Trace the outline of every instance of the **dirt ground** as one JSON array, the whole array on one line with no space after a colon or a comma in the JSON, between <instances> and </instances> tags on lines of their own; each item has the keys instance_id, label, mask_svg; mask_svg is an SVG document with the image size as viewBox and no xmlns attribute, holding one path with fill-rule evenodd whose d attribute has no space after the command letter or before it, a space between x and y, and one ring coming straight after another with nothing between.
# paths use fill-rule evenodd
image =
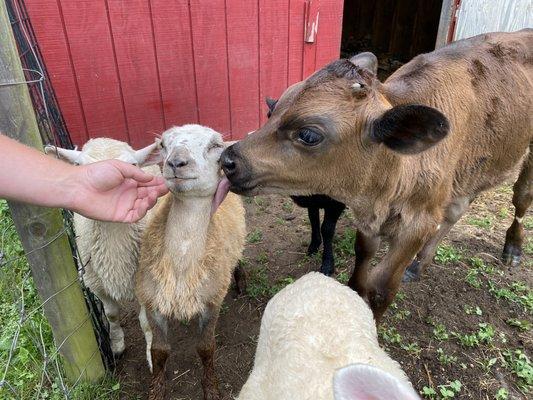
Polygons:
<instances>
[{"instance_id":1,"label":"dirt ground","mask_svg":"<svg viewBox=\"0 0 533 400\"><path fill-rule=\"evenodd\" d=\"M533 237L529 238L521 268L503 266L499 260L506 231L513 219L512 192L508 185L482 195L446 238L435 261L424 273L420 282L404 284L396 301L388 312L380 330L380 341L393 357L401 363L417 390L426 392L426 398L451 398L450 392L459 399L526 399L519 389L531 381L531 371L520 354L532 355L532 263ZM251 370L261 316L268 299L286 284L319 266L319 258L305 256L310 234L306 211L293 205L289 198L266 196L246 200L248 236L244 265L249 274L248 294L237 298L233 290L227 296L217 331L216 366L225 400L236 396ZM172 328L172 353L169 364L170 399L201 399L201 365L195 351L197 320L189 323L176 323ZM126 399L146 398L150 375L145 359L145 344L137 319L135 306L131 304L122 320L126 328L127 350L118 362L117 373ZM345 212L338 224L336 239L337 278L345 283L353 261L354 230L350 212ZM533 215L531 211L524 221L530 237L533 226Z\"/></svg>"}]
</instances>

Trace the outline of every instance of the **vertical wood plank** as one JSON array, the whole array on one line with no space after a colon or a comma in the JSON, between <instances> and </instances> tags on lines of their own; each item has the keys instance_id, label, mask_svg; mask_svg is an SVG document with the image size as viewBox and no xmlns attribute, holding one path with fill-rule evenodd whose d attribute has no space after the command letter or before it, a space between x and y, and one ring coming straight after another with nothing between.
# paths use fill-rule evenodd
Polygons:
<instances>
[{"instance_id":1,"label":"vertical wood plank","mask_svg":"<svg viewBox=\"0 0 533 400\"><path fill-rule=\"evenodd\" d=\"M343 0L320 0L320 19L318 31L317 42L316 64L315 69L319 69L330 62L339 58L342 31L343 9Z\"/></svg>"},{"instance_id":2,"label":"vertical wood plank","mask_svg":"<svg viewBox=\"0 0 533 400\"><path fill-rule=\"evenodd\" d=\"M26 0L25 4L48 72L64 118L73 142L78 145L82 144L88 139L88 135L84 113L79 96L74 68L71 62L69 44L65 32L59 7L57 1L43 0Z\"/></svg>"},{"instance_id":3,"label":"vertical wood plank","mask_svg":"<svg viewBox=\"0 0 533 400\"><path fill-rule=\"evenodd\" d=\"M211 127L229 138L231 129L227 60L227 48L225 14L225 0L199 0L190 3L191 20L198 102L199 119L200 123Z\"/></svg>"},{"instance_id":4,"label":"vertical wood plank","mask_svg":"<svg viewBox=\"0 0 533 400\"><path fill-rule=\"evenodd\" d=\"M124 107L131 145L135 147L145 146L154 140L153 133L160 133L164 127L164 119L158 71L152 29L151 11L148 0L108 0L108 9L115 51L119 77L122 90Z\"/></svg>"},{"instance_id":5,"label":"vertical wood plank","mask_svg":"<svg viewBox=\"0 0 533 400\"><path fill-rule=\"evenodd\" d=\"M64 22L70 45L72 61L76 73L82 106L85 111L88 132L90 137L106 136L122 140L129 141L122 97L111 34L107 14L107 2L103 0L80 0L76 1L58 0L63 14Z\"/></svg>"},{"instance_id":6,"label":"vertical wood plank","mask_svg":"<svg viewBox=\"0 0 533 400\"><path fill-rule=\"evenodd\" d=\"M288 34L289 38L288 49L288 80L287 85L289 86L303 79L302 71L303 71L304 26L305 0L290 0L289 7L289 19Z\"/></svg>"},{"instance_id":7,"label":"vertical wood plank","mask_svg":"<svg viewBox=\"0 0 533 400\"><path fill-rule=\"evenodd\" d=\"M165 116L166 128L176 125L199 122L193 49L189 10L187 2L183 1L151 0L155 43L156 46L164 114Z\"/></svg>"},{"instance_id":8,"label":"vertical wood plank","mask_svg":"<svg viewBox=\"0 0 533 400\"><path fill-rule=\"evenodd\" d=\"M302 74L304 79L311 75L317 68L316 61L317 49L317 45L319 41L318 34L322 35L323 28L321 29L322 22L320 12L320 0L307 0L305 6L304 25L308 25L310 19L314 19L317 14L318 16L318 23L317 34L314 42L310 43L304 41Z\"/></svg>"},{"instance_id":9,"label":"vertical wood plank","mask_svg":"<svg viewBox=\"0 0 533 400\"><path fill-rule=\"evenodd\" d=\"M288 22L289 0L259 0L259 29L260 51L260 91L261 107L260 116L262 125L266 120L267 107L264 101L265 97L279 98L287 86L287 64L288 56L287 52L288 42Z\"/></svg>"},{"instance_id":10,"label":"vertical wood plank","mask_svg":"<svg viewBox=\"0 0 533 400\"><path fill-rule=\"evenodd\" d=\"M256 1L226 0L226 12L227 34L229 79L232 130L230 137L234 140L242 138L249 132L259 128L258 102L260 101L259 96L258 34L257 26L258 16L258 5Z\"/></svg>"}]
</instances>

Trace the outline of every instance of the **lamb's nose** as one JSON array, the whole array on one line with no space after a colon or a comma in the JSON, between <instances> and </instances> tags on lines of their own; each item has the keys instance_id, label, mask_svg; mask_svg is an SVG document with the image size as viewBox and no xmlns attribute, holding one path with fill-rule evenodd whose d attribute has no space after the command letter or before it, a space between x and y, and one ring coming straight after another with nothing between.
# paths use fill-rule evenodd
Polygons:
<instances>
[{"instance_id":1,"label":"lamb's nose","mask_svg":"<svg viewBox=\"0 0 533 400\"><path fill-rule=\"evenodd\" d=\"M232 151L231 147L224 151L221 157L221 161L222 167L226 175L229 176L234 174L236 170L236 164L232 156Z\"/></svg>"},{"instance_id":2,"label":"lamb's nose","mask_svg":"<svg viewBox=\"0 0 533 400\"><path fill-rule=\"evenodd\" d=\"M167 162L168 166L174 169L183 167L189 164L189 161L184 159L174 159L172 160L168 160Z\"/></svg>"}]
</instances>

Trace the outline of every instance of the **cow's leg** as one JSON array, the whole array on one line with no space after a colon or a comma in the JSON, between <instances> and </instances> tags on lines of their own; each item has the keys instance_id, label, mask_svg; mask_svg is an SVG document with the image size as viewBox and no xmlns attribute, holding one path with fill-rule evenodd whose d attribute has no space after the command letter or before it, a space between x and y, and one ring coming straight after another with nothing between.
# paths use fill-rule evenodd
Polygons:
<instances>
[{"instance_id":1,"label":"cow's leg","mask_svg":"<svg viewBox=\"0 0 533 400\"><path fill-rule=\"evenodd\" d=\"M139 319L141 327L145 336L146 344L146 351L147 359L152 376L149 392L149 400L164 400L166 388L166 364L170 351L170 345L168 341L168 319L158 312L146 310L141 304Z\"/></svg>"},{"instance_id":2,"label":"cow's leg","mask_svg":"<svg viewBox=\"0 0 533 400\"><path fill-rule=\"evenodd\" d=\"M438 244L448 233L454 225L461 217L468 208L472 200L470 197L461 197L453 200L448 206L445 211L443 221L436 232L425 244L422 249L411 263L405 272L403 278L403 282L410 282L418 280L422 271L432 262L436 252Z\"/></svg>"},{"instance_id":3,"label":"cow's leg","mask_svg":"<svg viewBox=\"0 0 533 400\"><path fill-rule=\"evenodd\" d=\"M525 162L518 178L513 187L514 194L512 201L515 208L515 217L511 226L507 231L504 248L502 256L503 260L507 265L517 266L521 263L522 247L524 240L524 230L522 222L526 212L530 205L533 198L533 155L531 150Z\"/></svg>"},{"instance_id":4,"label":"cow's leg","mask_svg":"<svg viewBox=\"0 0 533 400\"><path fill-rule=\"evenodd\" d=\"M324 219L321 227L321 231L324 247L323 246L322 263L320 272L330 277L334 272L335 268L334 264L333 241L337 222L346 206L342 205L331 205L325 208Z\"/></svg>"},{"instance_id":5,"label":"cow's leg","mask_svg":"<svg viewBox=\"0 0 533 400\"><path fill-rule=\"evenodd\" d=\"M208 305L206 309L199 319L200 330L199 341L197 345L197 352L201 359L203 367L203 371L202 386L204 394L204 400L216 400L220 399L220 392L219 392L217 379L214 367L214 355L216 347L215 332L220 309L220 305Z\"/></svg>"},{"instance_id":6,"label":"cow's leg","mask_svg":"<svg viewBox=\"0 0 533 400\"><path fill-rule=\"evenodd\" d=\"M308 207L308 214L311 226L311 242L308 248L307 254L310 255L315 254L318 250L321 244L320 219L319 207Z\"/></svg>"},{"instance_id":7,"label":"cow's leg","mask_svg":"<svg viewBox=\"0 0 533 400\"><path fill-rule=\"evenodd\" d=\"M358 292L359 296L366 297L367 295L367 278L370 262L380 246L380 240L378 236L374 236L366 235L359 230L357 233L354 247L355 253L355 264L354 269L348 283L348 286Z\"/></svg>"},{"instance_id":8,"label":"cow's leg","mask_svg":"<svg viewBox=\"0 0 533 400\"><path fill-rule=\"evenodd\" d=\"M120 306L118 302L102 291L95 291L96 296L102 301L106 317L109 323L109 333L111 349L115 357L120 356L124 352L125 348L124 333L122 328L120 325Z\"/></svg>"},{"instance_id":9,"label":"cow's leg","mask_svg":"<svg viewBox=\"0 0 533 400\"><path fill-rule=\"evenodd\" d=\"M398 236L392 238L390 244L389 250L377 266L373 268L367 279L366 292L366 297L378 324L383 314L394 299L399 288L405 269L414 258L423 245L434 232L436 227L433 222L425 224L421 216L416 226L405 226L401 227Z\"/></svg>"}]
</instances>

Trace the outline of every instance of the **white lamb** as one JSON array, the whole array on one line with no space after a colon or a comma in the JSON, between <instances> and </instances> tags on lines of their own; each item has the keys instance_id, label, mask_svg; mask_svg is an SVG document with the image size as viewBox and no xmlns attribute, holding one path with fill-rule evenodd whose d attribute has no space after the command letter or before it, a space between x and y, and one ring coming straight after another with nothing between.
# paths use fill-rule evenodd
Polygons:
<instances>
[{"instance_id":1,"label":"white lamb","mask_svg":"<svg viewBox=\"0 0 533 400\"><path fill-rule=\"evenodd\" d=\"M221 305L230 285L232 275L243 251L245 239L245 226L244 209L240 197L231 193L223 200L230 183L221 176L219 161L224 145L221 135L209 128L197 125L186 125L172 128L163 133L161 140L160 160L163 164L163 175L171 192L160 201L143 237L139 265L136 275L136 294L141 306L140 320L147 344L147 359L153 375L149 399L163 399L165 395L165 365L170 352L168 321L174 319L188 320L199 315L200 325L200 336L197 349L204 368L202 384L206 400L220 399L214 369L215 329Z\"/></svg>"},{"instance_id":2,"label":"white lamb","mask_svg":"<svg viewBox=\"0 0 533 400\"><path fill-rule=\"evenodd\" d=\"M253 369L237 400L280 400L284 399L313 400L353 400L357 399L390 400L414 400L419 398L411 386L409 380L396 361L392 360L379 345L373 316L368 306L355 291L320 273L312 272L284 288L269 301L263 315ZM335 384L333 379L336 369Z\"/></svg>"},{"instance_id":3,"label":"white lamb","mask_svg":"<svg viewBox=\"0 0 533 400\"><path fill-rule=\"evenodd\" d=\"M111 348L116 357L125 350L124 333L120 325L120 303L134 299L134 276L138 263L140 240L146 224L147 217L136 223L131 224L102 222L86 218L78 214L74 214L74 226L76 234L76 241L82 264L85 270L83 277L84 282L102 302L109 323L110 331ZM48 154L56 154L60 158L73 164L82 165L109 159L117 159L128 163L142 166L157 146L155 143L136 151L131 148L127 143L108 138L96 138L88 141L83 147L81 151L65 149L53 146L46 146L44 151ZM154 166L144 168L145 171L154 175L160 175L159 167Z\"/></svg>"}]
</instances>

